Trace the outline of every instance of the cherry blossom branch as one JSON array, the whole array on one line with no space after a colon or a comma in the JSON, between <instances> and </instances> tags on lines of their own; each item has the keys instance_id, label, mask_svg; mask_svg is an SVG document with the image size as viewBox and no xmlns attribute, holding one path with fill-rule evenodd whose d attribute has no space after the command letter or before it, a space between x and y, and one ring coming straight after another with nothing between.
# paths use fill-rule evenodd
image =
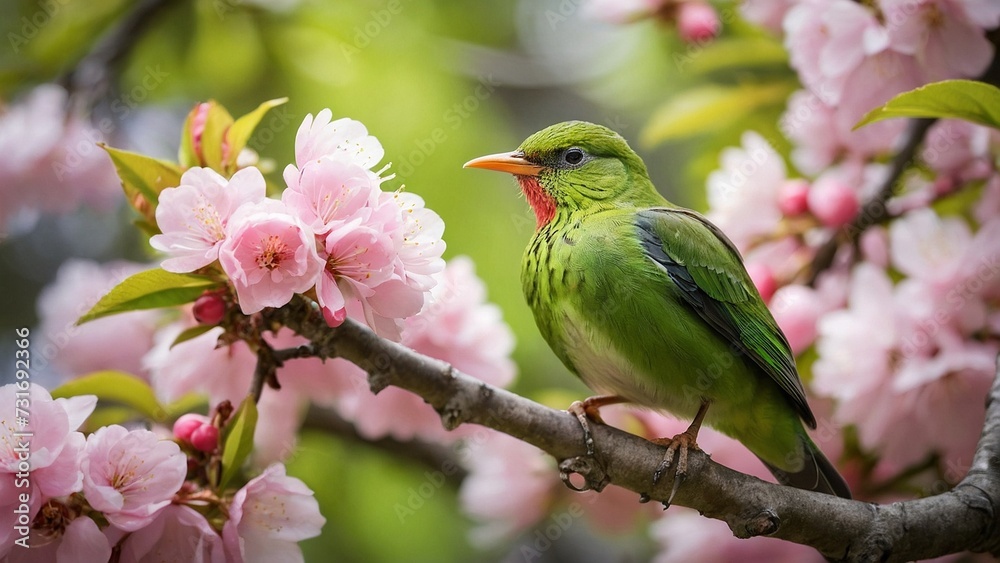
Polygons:
<instances>
[{"instance_id":1,"label":"cherry blossom branch","mask_svg":"<svg viewBox=\"0 0 1000 563\"><path fill-rule=\"evenodd\" d=\"M891 162L888 174L876 194L864 204L855 218L847 225L832 234L829 239L818 248L809 269L808 285L814 285L819 275L832 265L837 251L843 243L847 243L853 245L865 230L888 217L887 202L894 195L898 181L913 162L917 151L930 127L935 123L937 119L912 119L904 136L904 143Z\"/></svg>"},{"instance_id":2,"label":"cherry blossom branch","mask_svg":"<svg viewBox=\"0 0 1000 563\"><path fill-rule=\"evenodd\" d=\"M969 474L951 491L931 497L886 505L849 500L772 484L718 465L705 452L689 452L688 476L673 498L674 504L695 508L705 516L725 521L738 538L765 535L811 546L833 561L907 561L969 550L1000 554L1000 367L989 397L986 422ZM575 418L458 372L446 363L419 354L399 344L381 338L349 317L339 328L330 329L312 303L298 296L289 306L264 312L267 322L284 324L310 340L319 357L343 357L367 371L373 393L393 385L420 395L438 411L446 428L454 428L463 423L474 423L501 431L538 447L559 460L561 471L580 474L596 490L612 482L646 498L662 502L669 498L674 479L669 475L654 486L651 479L666 450L644 439L609 426L591 425L598 453L587 457L581 429Z\"/></svg>"},{"instance_id":3,"label":"cherry blossom branch","mask_svg":"<svg viewBox=\"0 0 1000 563\"><path fill-rule=\"evenodd\" d=\"M892 159L889 171L878 192L870 200L865 203L853 221L836 232L818 248L809 268L807 285L814 286L819 275L833 264L838 249L843 242L854 245L866 229L891 217L886 207L888 200L894 195L896 186L903 173L907 170L914 160L917 151L930 127L935 123L936 119L912 119L904 137L903 145ZM1000 29L987 33L987 38L994 44L995 54L989 66L978 79L989 84L1000 85Z\"/></svg>"}]
</instances>

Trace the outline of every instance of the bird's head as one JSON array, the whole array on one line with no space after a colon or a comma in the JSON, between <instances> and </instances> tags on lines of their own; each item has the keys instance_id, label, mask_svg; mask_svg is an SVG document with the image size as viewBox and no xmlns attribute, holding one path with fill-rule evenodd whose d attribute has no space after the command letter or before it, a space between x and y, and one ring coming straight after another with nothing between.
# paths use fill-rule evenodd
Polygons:
<instances>
[{"instance_id":1,"label":"bird's head","mask_svg":"<svg viewBox=\"0 0 1000 563\"><path fill-rule=\"evenodd\" d=\"M535 213L539 228L548 223L559 213L629 206L651 206L664 204L649 181L645 165L622 137L606 127L582 121L570 121L553 125L530 136L515 151L484 156L467 162L464 166L509 172L515 176Z\"/></svg>"}]
</instances>

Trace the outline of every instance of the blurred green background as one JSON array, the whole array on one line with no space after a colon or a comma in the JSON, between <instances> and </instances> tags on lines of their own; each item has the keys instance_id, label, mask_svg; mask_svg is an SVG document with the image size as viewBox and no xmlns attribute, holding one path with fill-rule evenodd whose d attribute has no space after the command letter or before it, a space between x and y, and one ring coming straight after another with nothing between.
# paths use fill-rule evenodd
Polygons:
<instances>
[{"instance_id":1,"label":"blurred green background","mask_svg":"<svg viewBox=\"0 0 1000 563\"><path fill-rule=\"evenodd\" d=\"M92 113L113 118L112 144L175 158L182 119L195 102L213 98L238 116L270 98L291 98L265 119L249 145L277 165L269 178L279 184L281 167L292 160L294 134L304 115L329 106L335 115L360 119L381 141L397 178L386 187L403 185L423 198L446 222L447 257L469 255L517 337L518 392L538 398L560 387L569 399L585 396L585 389L569 375L540 338L521 295L519 273L521 254L535 223L513 180L503 175L461 169L474 156L513 149L530 133L561 120L582 119L608 125L623 134L648 162L655 184L676 203L703 209L705 176L717 166L719 149L739 143L740 132L752 127L780 144L775 122L794 83L779 42L739 21L734 3L716 3L723 21L723 36L708 45L684 45L668 27L649 19L620 27L582 16L584 0L498 1L465 0L241 1L200 0L165 2L115 68L110 90L96 100ZM306 434L289 470L315 489L328 523L321 537L303 543L308 560L379 561L459 561L517 556L510 545L485 553L477 552L466 539L470 524L457 510L455 489L445 486L413 517L401 522L393 508L426 480L422 471L378 450L316 434ZM136 6L128 1L6 1L0 4L0 31L7 40L0 59L0 98L7 104L34 85L62 78ZM4 331L38 322L34 302L66 257L147 259L140 236L128 226L129 212L122 207L111 216L87 210L57 218L48 218L0 243Z\"/></svg>"}]
</instances>

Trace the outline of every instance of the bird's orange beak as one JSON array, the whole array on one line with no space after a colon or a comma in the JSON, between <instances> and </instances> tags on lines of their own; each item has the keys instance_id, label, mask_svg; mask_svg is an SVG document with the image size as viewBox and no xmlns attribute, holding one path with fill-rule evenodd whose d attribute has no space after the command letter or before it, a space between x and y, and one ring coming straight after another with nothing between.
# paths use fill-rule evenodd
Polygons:
<instances>
[{"instance_id":1,"label":"bird's orange beak","mask_svg":"<svg viewBox=\"0 0 1000 563\"><path fill-rule=\"evenodd\" d=\"M511 152L494 154L479 157L471 160L464 164L463 168L477 168L500 171L522 176L538 176L544 167L531 163L525 159L523 153L516 151Z\"/></svg>"}]
</instances>

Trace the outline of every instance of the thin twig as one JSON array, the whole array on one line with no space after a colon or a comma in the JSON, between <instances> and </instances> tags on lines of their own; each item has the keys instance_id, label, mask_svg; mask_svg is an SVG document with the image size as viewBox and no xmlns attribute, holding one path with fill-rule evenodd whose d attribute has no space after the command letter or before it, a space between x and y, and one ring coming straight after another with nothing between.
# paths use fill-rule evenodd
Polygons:
<instances>
[{"instance_id":1,"label":"thin twig","mask_svg":"<svg viewBox=\"0 0 1000 563\"><path fill-rule=\"evenodd\" d=\"M837 251L841 244L854 244L866 229L880 222L888 216L887 202L895 193L897 183L914 159L917 151L930 127L935 123L936 119L921 118L923 119L912 119L904 137L904 143L892 160L888 174L876 194L863 205L859 213L850 223L831 235L829 239L818 249L809 269L808 285L815 285L818 276L832 265Z\"/></svg>"},{"instance_id":2,"label":"thin twig","mask_svg":"<svg viewBox=\"0 0 1000 563\"><path fill-rule=\"evenodd\" d=\"M88 53L66 74L58 80L67 90L78 95L78 100L82 106L88 108L107 95L113 86L113 79L121 63L132 50L145 31L156 19L163 9L173 4L179 4L178 0L141 0L136 2L130 11L96 42Z\"/></svg>"}]
</instances>

